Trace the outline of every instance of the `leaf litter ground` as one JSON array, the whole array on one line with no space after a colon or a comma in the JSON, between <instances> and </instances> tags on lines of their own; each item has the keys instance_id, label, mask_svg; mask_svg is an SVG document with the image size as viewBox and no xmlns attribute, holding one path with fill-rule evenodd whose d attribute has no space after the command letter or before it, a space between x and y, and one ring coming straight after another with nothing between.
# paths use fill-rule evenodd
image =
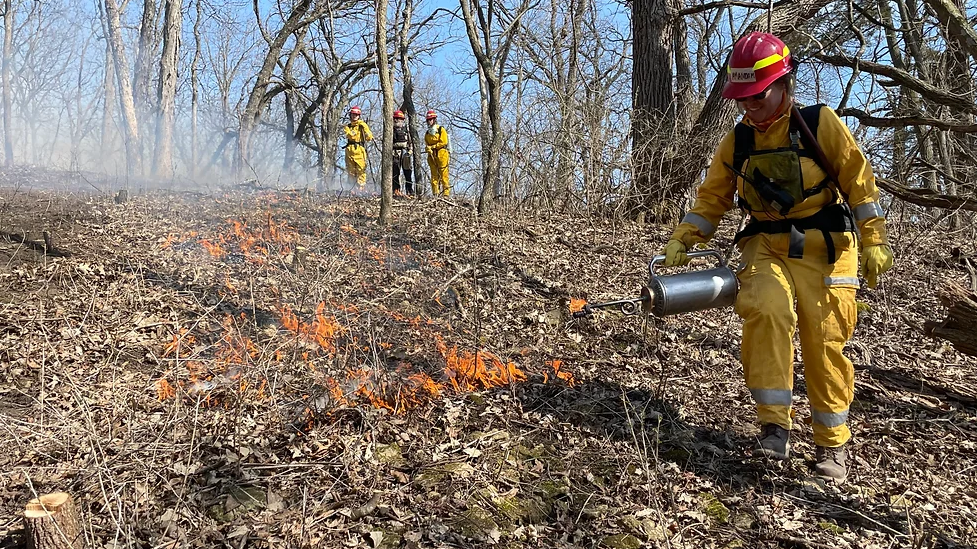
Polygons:
<instances>
[{"instance_id":1,"label":"leaf litter ground","mask_svg":"<svg viewBox=\"0 0 977 549\"><path fill-rule=\"evenodd\" d=\"M811 478L813 450L799 353L795 456L783 465L752 458L747 450L758 431L739 365L740 322L729 308L655 321L605 311L585 320L569 319L571 299L606 300L634 294L645 281L647 258L667 240L667 228L549 214L509 213L478 219L467 205L440 199L396 202L390 228L376 224L377 199L325 198L300 192L240 189L210 193L149 192L120 205L101 195L70 193L40 180L0 194L0 426L5 451L0 457L0 547L14 547L22 541L20 510L36 494L62 490L73 494L84 511L91 543L103 547L476 547L959 547L977 543L976 360L920 333L923 320L941 318L938 289L945 280L967 281L967 271L939 251L959 247L963 256L977 256L971 236L910 227L895 231L898 265L880 291L860 291L860 320L849 354L856 364L854 467L848 484L838 489ZM728 233L716 241L728 249Z\"/></svg>"}]
</instances>

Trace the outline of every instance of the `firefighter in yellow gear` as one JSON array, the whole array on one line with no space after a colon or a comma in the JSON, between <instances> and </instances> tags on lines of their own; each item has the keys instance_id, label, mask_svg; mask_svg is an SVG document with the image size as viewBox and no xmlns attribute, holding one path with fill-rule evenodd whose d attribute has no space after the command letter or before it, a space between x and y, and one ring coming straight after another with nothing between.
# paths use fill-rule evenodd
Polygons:
<instances>
[{"instance_id":1,"label":"firefighter in yellow gear","mask_svg":"<svg viewBox=\"0 0 977 549\"><path fill-rule=\"evenodd\" d=\"M711 238L723 214L734 207L734 196L750 216L750 223L735 237L743 258L737 274L741 285L735 308L743 320L742 359L746 383L756 402L761 431L755 452L776 459L788 459L792 411L795 324L799 329L806 385L811 409L814 441L817 447L815 472L826 480L842 483L848 474L849 409L854 393L854 369L842 350L855 329L860 243L863 273L873 289L879 275L892 267L893 255L887 243L885 222L872 169L847 127L832 109L819 106L796 109L793 102L794 66L787 46L772 34L752 33L735 43L722 96L735 100L746 116L720 143L692 208L673 233L664 251L667 266L687 263L687 251ZM805 138L802 122L812 131L816 144Z\"/></svg>"},{"instance_id":2,"label":"firefighter in yellow gear","mask_svg":"<svg viewBox=\"0 0 977 549\"><path fill-rule=\"evenodd\" d=\"M437 123L437 113L433 110L428 110L426 116L428 127L424 137L425 141L428 164L431 170L431 179L432 195L437 196L449 196L450 190L448 167L450 154L449 149L449 138L446 129Z\"/></svg>"},{"instance_id":3,"label":"firefighter in yellow gear","mask_svg":"<svg viewBox=\"0 0 977 549\"><path fill-rule=\"evenodd\" d=\"M366 184L366 166L367 160L366 143L373 140L373 134L366 122L360 119L361 111L360 106L353 106L349 113L349 122L343 128L346 140L345 147L345 162L348 181L351 185L355 183L356 187L362 191Z\"/></svg>"}]
</instances>

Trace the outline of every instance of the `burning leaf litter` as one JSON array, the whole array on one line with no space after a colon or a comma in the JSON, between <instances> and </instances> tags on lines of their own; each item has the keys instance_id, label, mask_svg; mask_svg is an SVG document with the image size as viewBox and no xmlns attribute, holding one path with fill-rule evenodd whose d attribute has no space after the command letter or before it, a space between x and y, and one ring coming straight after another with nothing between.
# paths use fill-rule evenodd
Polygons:
<instances>
[{"instance_id":1,"label":"burning leaf litter","mask_svg":"<svg viewBox=\"0 0 977 549\"><path fill-rule=\"evenodd\" d=\"M439 200L396 208L393 227L377 227L375 200L324 200L299 193L135 195L123 206L106 199L33 192L4 194L6 231L52 231L71 258L47 258L14 243L0 247L0 289L6 298L0 312L0 436L8 451L0 456L0 505L12 517L34 493L68 488L89 514L88 535L98 545L202 547L350 547L379 542L384 547L594 547L625 543L678 548L789 544L833 547L960 546L975 539L973 389L974 360L919 335L890 308L918 323L939 306L937 291L921 292L920 283L947 275L901 249L899 274L888 279L883 292L859 294L871 306L861 313L851 353L856 362L855 479L841 492L809 481L805 455L812 454L809 427L798 421L795 458L776 468L750 459L743 451L757 432L738 364L738 322L729 310L650 322L608 314L573 321L566 313L585 304L570 295L604 300L631 293L642 284L643 261L668 238L664 230L575 219L536 212L475 220ZM928 250L957 248L973 257L977 250L942 233ZM620 249L619 260L602 262L573 250ZM12 522L0 526L0 537L15 537ZM910 232L906 242L928 238ZM799 416L810 412L800 399Z\"/></svg>"}]
</instances>

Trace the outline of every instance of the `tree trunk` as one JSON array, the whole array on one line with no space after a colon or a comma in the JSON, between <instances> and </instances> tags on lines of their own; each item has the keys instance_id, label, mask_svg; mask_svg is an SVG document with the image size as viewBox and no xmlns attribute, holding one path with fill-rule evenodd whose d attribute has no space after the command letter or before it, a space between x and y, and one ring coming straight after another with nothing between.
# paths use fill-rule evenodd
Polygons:
<instances>
[{"instance_id":1,"label":"tree trunk","mask_svg":"<svg viewBox=\"0 0 977 549\"><path fill-rule=\"evenodd\" d=\"M12 43L14 24L14 8L11 0L3 0L4 14L4 30L2 67L0 71L2 84L3 131L4 153L4 166L11 167L14 161L13 152L12 117L11 111L12 107L11 95Z\"/></svg>"},{"instance_id":2,"label":"tree trunk","mask_svg":"<svg viewBox=\"0 0 977 549\"><path fill-rule=\"evenodd\" d=\"M284 94L285 98L284 104L286 120L284 132L285 151L283 165L283 172L289 172L294 164L297 140L301 137L296 132L295 113L299 99L299 94L296 90L298 84L293 75L293 68L295 61L304 47L305 27L297 32L295 36L295 44L284 65L282 79L285 84Z\"/></svg>"},{"instance_id":3,"label":"tree trunk","mask_svg":"<svg viewBox=\"0 0 977 549\"><path fill-rule=\"evenodd\" d=\"M27 505L24 512L24 518L28 549L85 549L86 543L80 513L71 496L66 493L51 493L32 499Z\"/></svg>"},{"instance_id":4,"label":"tree trunk","mask_svg":"<svg viewBox=\"0 0 977 549\"><path fill-rule=\"evenodd\" d=\"M190 69L191 85L191 109L190 164L189 171L191 179L195 179L197 175L198 124L199 92L199 77L198 73L202 52L201 38L202 8L202 0L196 0L196 16L194 21L193 32L195 45L194 54Z\"/></svg>"},{"instance_id":5,"label":"tree trunk","mask_svg":"<svg viewBox=\"0 0 977 549\"><path fill-rule=\"evenodd\" d=\"M113 113L116 99L115 94L115 79L112 49L111 43L106 40L104 79L104 90L102 116L102 123L100 139L100 158L105 159L109 159L110 149L113 145L114 121Z\"/></svg>"},{"instance_id":6,"label":"tree trunk","mask_svg":"<svg viewBox=\"0 0 977 549\"><path fill-rule=\"evenodd\" d=\"M160 65L160 80L158 90L158 114L155 152L153 163L153 174L157 177L168 179L173 178L173 142L175 111L175 100L177 80L177 65L179 57L179 46L182 18L182 7L181 0L166 0L165 5L163 49Z\"/></svg>"},{"instance_id":7,"label":"tree trunk","mask_svg":"<svg viewBox=\"0 0 977 549\"><path fill-rule=\"evenodd\" d=\"M633 64L632 99L632 141L633 187L638 197L638 202L658 211L659 207L668 198L663 187L662 176L671 171L662 167L661 162L668 162L670 145L676 142L672 135L674 131L675 110L673 99L673 47L676 12L671 0L634 0L632 4ZM665 222L672 222L669 218L678 216L658 214L656 218Z\"/></svg>"},{"instance_id":8,"label":"tree trunk","mask_svg":"<svg viewBox=\"0 0 977 549\"><path fill-rule=\"evenodd\" d=\"M394 104L393 86L391 79L391 71L387 48L387 16L388 0L376 0L376 37L377 67L383 100L382 105L383 116L381 158L381 175L380 179L381 195L379 218L380 224L386 226L390 223L393 198L392 183L393 118Z\"/></svg>"},{"instance_id":9,"label":"tree trunk","mask_svg":"<svg viewBox=\"0 0 977 549\"><path fill-rule=\"evenodd\" d=\"M480 87L488 104L482 106L487 109L490 135L488 148L483 147L483 160L485 168L478 205L479 214L486 213L494 201L495 184L499 177L500 165L499 156L502 148L501 119L501 87L507 56L515 30L519 27L520 18L528 8L528 3L523 2L512 15L512 21L504 32L498 33L492 30L492 22L495 16L495 4L489 1L487 17L483 7L475 0L473 9L473 0L460 0L463 16L470 45L477 62L480 73ZM478 10L478 23L476 27L474 10ZM493 45L494 40L499 40L498 46Z\"/></svg>"},{"instance_id":10,"label":"tree trunk","mask_svg":"<svg viewBox=\"0 0 977 549\"><path fill-rule=\"evenodd\" d=\"M114 69L118 84L125 131L125 144L127 155L127 172L130 176L136 174L139 170L141 165L140 156L140 138L138 121L133 96L133 91L129 76L128 66L121 34L120 16L116 0L104 0L109 42L111 44Z\"/></svg>"},{"instance_id":11,"label":"tree trunk","mask_svg":"<svg viewBox=\"0 0 977 549\"><path fill-rule=\"evenodd\" d=\"M422 136L418 133L416 108L413 98L414 88L412 72L410 65L410 36L409 31L411 25L414 5L412 0L405 0L400 32L398 38L398 50L403 82L403 103L400 109L404 111L411 140L414 149L411 158L413 166L413 173L415 194L419 195L423 194L423 189L429 182L426 176L425 167L421 162L421 150Z\"/></svg>"},{"instance_id":12,"label":"tree trunk","mask_svg":"<svg viewBox=\"0 0 977 549\"><path fill-rule=\"evenodd\" d=\"M142 16L140 24L138 46L133 74L133 90L134 100L141 123L146 124L145 116L151 111L150 105L154 55L157 47L157 22L159 14L159 7L155 0L144 0Z\"/></svg>"}]
</instances>

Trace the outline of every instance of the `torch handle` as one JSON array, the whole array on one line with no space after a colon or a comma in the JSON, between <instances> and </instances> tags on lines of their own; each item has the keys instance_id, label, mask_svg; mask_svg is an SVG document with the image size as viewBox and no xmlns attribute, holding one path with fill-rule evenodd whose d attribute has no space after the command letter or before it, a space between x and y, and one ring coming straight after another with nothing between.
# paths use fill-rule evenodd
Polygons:
<instances>
[{"instance_id":1,"label":"torch handle","mask_svg":"<svg viewBox=\"0 0 977 549\"><path fill-rule=\"evenodd\" d=\"M711 256L716 258L720 266L724 267L726 266L726 262L723 256L716 249L710 249L706 250L702 250L689 252L688 254L689 260L694 259ZM649 263L649 272L652 277L656 276L655 269L655 265L664 262L667 256L662 255L656 255Z\"/></svg>"}]
</instances>

